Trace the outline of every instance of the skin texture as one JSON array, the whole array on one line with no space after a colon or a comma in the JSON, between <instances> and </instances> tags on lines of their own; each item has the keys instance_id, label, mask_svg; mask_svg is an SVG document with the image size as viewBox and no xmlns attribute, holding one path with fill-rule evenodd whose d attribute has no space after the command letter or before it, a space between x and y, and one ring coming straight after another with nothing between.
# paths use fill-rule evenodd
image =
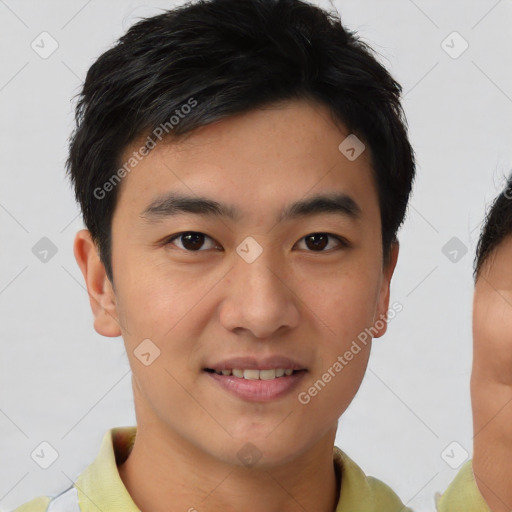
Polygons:
<instances>
[{"instance_id":1,"label":"skin texture","mask_svg":"<svg viewBox=\"0 0 512 512\"><path fill-rule=\"evenodd\" d=\"M471 386L474 428L474 450L473 467L477 483L481 493L493 512L509 512L512 508L512 489L510 485L512 472L512 277L512 236L509 236L495 249L483 266L475 285L473 308L473 331L474 353Z\"/></svg>"},{"instance_id":2,"label":"skin texture","mask_svg":"<svg viewBox=\"0 0 512 512\"><path fill-rule=\"evenodd\" d=\"M123 181L113 220L113 290L87 229L76 233L75 256L87 283L96 331L105 336L123 336L131 368L138 432L130 457L118 468L122 479L139 509L157 511L197 509L206 512L222 510L332 512L339 498L332 457L338 420L357 392L367 366L370 342L305 406L298 401L298 393L309 388L345 352L361 332L386 315L389 305L389 285L398 255L398 245L394 243L389 264L383 267L380 211L368 150L351 162L337 148L349 133L334 124L326 108L313 102L293 101L232 117L198 129L184 140L158 144ZM236 356L263 357L278 354L299 360L308 370L298 389L267 403L248 402L223 391L203 369L210 363ZM151 224L139 215L158 194L172 190L207 197L239 207L243 216L238 220L182 215ZM362 209L358 221L327 213L276 223L276 216L290 203L320 193L337 191L349 194ZM165 245L163 241L184 230L207 234L200 251L186 251L183 238ZM147 337L162 351L150 366L144 366L134 355L135 348ZM235 252L237 247L249 235L262 246L263 253L250 265ZM307 247L304 237L312 233L331 233L349 241L348 249L331 237L323 250ZM236 453L250 441L262 455L254 467L243 466ZM374 337L384 334L387 324L381 321ZM138 145L126 149L126 156Z\"/></svg>"}]
</instances>

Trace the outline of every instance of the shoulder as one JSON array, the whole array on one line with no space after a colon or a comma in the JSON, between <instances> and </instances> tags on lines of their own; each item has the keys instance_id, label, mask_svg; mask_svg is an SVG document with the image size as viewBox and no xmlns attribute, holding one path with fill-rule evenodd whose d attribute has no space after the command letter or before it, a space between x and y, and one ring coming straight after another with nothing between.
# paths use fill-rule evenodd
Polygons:
<instances>
[{"instance_id":1,"label":"shoulder","mask_svg":"<svg viewBox=\"0 0 512 512\"><path fill-rule=\"evenodd\" d=\"M336 512L340 511L356 509L366 512L412 512L409 508L405 507L403 503L396 493L386 484L379 479L366 475L360 467L345 453L335 445L334 450L334 459L335 463L341 470L341 480L340 497Z\"/></svg>"},{"instance_id":2,"label":"shoulder","mask_svg":"<svg viewBox=\"0 0 512 512\"><path fill-rule=\"evenodd\" d=\"M50 497L44 496L39 496L21 505L12 512L45 512L47 508L50 501Z\"/></svg>"},{"instance_id":3,"label":"shoulder","mask_svg":"<svg viewBox=\"0 0 512 512\"><path fill-rule=\"evenodd\" d=\"M450 484L447 489L440 497L437 502L437 508L438 512L491 512L484 499L480 493L474 475L471 460L468 460L460 469L454 480Z\"/></svg>"}]
</instances>

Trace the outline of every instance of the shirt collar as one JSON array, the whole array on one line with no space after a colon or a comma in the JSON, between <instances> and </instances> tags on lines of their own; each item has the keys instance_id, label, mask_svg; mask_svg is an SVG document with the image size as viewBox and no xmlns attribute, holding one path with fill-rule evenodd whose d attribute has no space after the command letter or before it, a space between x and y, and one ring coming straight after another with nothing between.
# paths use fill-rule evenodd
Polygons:
<instances>
[{"instance_id":1,"label":"shirt collar","mask_svg":"<svg viewBox=\"0 0 512 512\"><path fill-rule=\"evenodd\" d=\"M137 430L136 426L113 427L105 432L98 455L91 465L84 470L77 479L75 485L78 493L80 507L83 512L140 512L138 508L132 499L119 474L117 465L122 463L128 456L133 446ZM356 509L361 512L372 512L378 509L379 501L383 499L382 490L387 497L397 497L384 483L378 482L378 492L376 493L375 479L367 478L363 471L338 447L333 446L333 459L338 485L341 481L339 500L334 512L344 512L348 510Z\"/></svg>"},{"instance_id":2,"label":"shirt collar","mask_svg":"<svg viewBox=\"0 0 512 512\"><path fill-rule=\"evenodd\" d=\"M77 479L75 485L77 489L80 507L82 512L98 512L98 510L105 512L139 512L138 508L132 499L119 474L117 465L124 461L131 450L136 434L137 426L124 426L110 429L104 434L99 452L95 460L80 475Z\"/></svg>"}]
</instances>

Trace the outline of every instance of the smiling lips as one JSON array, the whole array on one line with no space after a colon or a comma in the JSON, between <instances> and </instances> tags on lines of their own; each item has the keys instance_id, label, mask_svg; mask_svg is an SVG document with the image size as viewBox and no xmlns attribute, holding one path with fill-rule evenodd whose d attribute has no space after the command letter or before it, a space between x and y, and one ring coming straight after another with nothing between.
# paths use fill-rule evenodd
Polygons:
<instances>
[{"instance_id":1,"label":"smiling lips","mask_svg":"<svg viewBox=\"0 0 512 512\"><path fill-rule=\"evenodd\" d=\"M252 357L237 357L215 363L204 369L222 388L242 399L250 401L263 402L280 398L292 390L304 376L307 370L303 365L287 357L275 355L270 357L259 359Z\"/></svg>"},{"instance_id":2,"label":"smiling lips","mask_svg":"<svg viewBox=\"0 0 512 512\"><path fill-rule=\"evenodd\" d=\"M249 380L270 380L281 377L291 375L295 371L292 369L288 369L278 368L276 369L264 369L266 370L248 369L243 370L241 369L231 369L220 370L206 369L206 371L214 372L219 375L227 376L232 375L238 378L243 378Z\"/></svg>"}]
</instances>

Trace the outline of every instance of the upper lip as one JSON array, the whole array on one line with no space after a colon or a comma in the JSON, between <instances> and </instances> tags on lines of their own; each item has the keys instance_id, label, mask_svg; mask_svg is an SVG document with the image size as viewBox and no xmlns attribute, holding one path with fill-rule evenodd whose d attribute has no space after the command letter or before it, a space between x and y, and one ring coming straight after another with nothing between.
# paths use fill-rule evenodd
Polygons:
<instances>
[{"instance_id":1,"label":"upper lip","mask_svg":"<svg viewBox=\"0 0 512 512\"><path fill-rule=\"evenodd\" d=\"M206 366L205 369L221 370L236 369L255 369L260 370L281 368L282 369L305 370L306 368L301 364L292 359L285 356L275 355L264 358L259 358L247 356L245 357L235 357L216 362Z\"/></svg>"}]
</instances>

